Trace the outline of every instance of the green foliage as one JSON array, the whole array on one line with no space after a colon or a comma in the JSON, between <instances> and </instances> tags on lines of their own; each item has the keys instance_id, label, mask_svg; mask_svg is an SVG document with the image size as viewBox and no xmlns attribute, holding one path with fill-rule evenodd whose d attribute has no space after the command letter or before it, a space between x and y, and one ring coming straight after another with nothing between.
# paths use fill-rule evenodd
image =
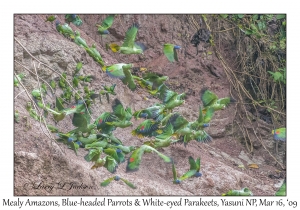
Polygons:
<instances>
[{"instance_id":1,"label":"green foliage","mask_svg":"<svg viewBox=\"0 0 300 210\"><path fill-rule=\"evenodd\" d=\"M272 75L274 82L279 83L287 84L286 83L286 68L279 68L278 71L274 72L270 71L267 71Z\"/></svg>"}]
</instances>

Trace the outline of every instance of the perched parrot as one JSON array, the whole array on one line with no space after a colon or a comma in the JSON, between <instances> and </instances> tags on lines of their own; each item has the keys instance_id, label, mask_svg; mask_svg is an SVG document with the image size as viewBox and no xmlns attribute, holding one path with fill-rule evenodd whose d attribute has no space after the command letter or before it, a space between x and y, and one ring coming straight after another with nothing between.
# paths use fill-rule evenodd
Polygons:
<instances>
[{"instance_id":1,"label":"perched parrot","mask_svg":"<svg viewBox=\"0 0 300 210\"><path fill-rule=\"evenodd\" d=\"M114 85L107 87L109 86L106 86L102 85L104 89L102 90L100 90L99 95L100 102L102 103L101 99L101 95L106 95L106 98L108 103L110 102L109 95L109 94L116 95L116 93L114 91L116 84L112 84Z\"/></svg>"},{"instance_id":2,"label":"perched parrot","mask_svg":"<svg viewBox=\"0 0 300 210\"><path fill-rule=\"evenodd\" d=\"M59 132L58 128L50 124L47 124L47 128L53 133L58 133Z\"/></svg>"},{"instance_id":3,"label":"perched parrot","mask_svg":"<svg viewBox=\"0 0 300 210\"><path fill-rule=\"evenodd\" d=\"M86 49L89 48L86 42L83 38L80 37L80 33L77 31L75 31L75 35L74 42L78 45Z\"/></svg>"},{"instance_id":4,"label":"perched parrot","mask_svg":"<svg viewBox=\"0 0 300 210\"><path fill-rule=\"evenodd\" d=\"M275 194L275 196L286 196L286 181L285 179L281 186L277 191Z\"/></svg>"},{"instance_id":5,"label":"perched parrot","mask_svg":"<svg viewBox=\"0 0 300 210\"><path fill-rule=\"evenodd\" d=\"M67 26L69 25L65 23L64 25L61 25L59 20L56 20L55 25L56 23L56 30L60 33L64 35L66 37L70 37L68 38L74 39L75 37L75 35L71 27L69 26Z\"/></svg>"},{"instance_id":6,"label":"perched parrot","mask_svg":"<svg viewBox=\"0 0 300 210\"><path fill-rule=\"evenodd\" d=\"M114 173L116 172L116 168L118 167L118 163L117 162L114 158L109 155L108 154L105 158L105 162L104 166L109 172Z\"/></svg>"},{"instance_id":7,"label":"perched parrot","mask_svg":"<svg viewBox=\"0 0 300 210\"><path fill-rule=\"evenodd\" d=\"M97 136L96 134L91 134L87 137L78 136L80 137L78 137L78 141L79 141L83 144L84 148L86 145L90 145L93 144L93 143L98 141Z\"/></svg>"},{"instance_id":8,"label":"perched parrot","mask_svg":"<svg viewBox=\"0 0 300 210\"><path fill-rule=\"evenodd\" d=\"M133 24L133 26L132 26L127 30L124 41L122 45L123 46L116 45L118 44L113 43L109 45L112 51L115 52L119 52L122 54L143 54L143 53L146 48L144 44L137 42L135 42L136 35L138 30L139 26L138 24Z\"/></svg>"},{"instance_id":9,"label":"perched parrot","mask_svg":"<svg viewBox=\"0 0 300 210\"><path fill-rule=\"evenodd\" d=\"M102 22L101 25L95 25L98 27L98 31L101 35L105 34L109 34L109 31L107 29L111 27L113 23L114 19L114 16L116 15L111 15L107 16Z\"/></svg>"},{"instance_id":10,"label":"perched parrot","mask_svg":"<svg viewBox=\"0 0 300 210\"><path fill-rule=\"evenodd\" d=\"M50 83L51 88L55 90L56 88L56 82L53 80L51 80Z\"/></svg>"},{"instance_id":11,"label":"perched parrot","mask_svg":"<svg viewBox=\"0 0 300 210\"><path fill-rule=\"evenodd\" d=\"M68 24L70 24L71 21L74 25L78 26L81 26L82 25L82 21L80 17L78 15L74 14L66 14L65 17L65 19Z\"/></svg>"},{"instance_id":12,"label":"perched parrot","mask_svg":"<svg viewBox=\"0 0 300 210\"><path fill-rule=\"evenodd\" d=\"M97 51L95 43L94 45L93 43L92 47L88 48L90 47L85 48L87 53L97 62L101 65L102 68L104 66L104 62L102 57L98 51Z\"/></svg>"},{"instance_id":13,"label":"perched parrot","mask_svg":"<svg viewBox=\"0 0 300 210\"><path fill-rule=\"evenodd\" d=\"M99 148L94 148L90 149L88 154L84 156L84 159L88 162L92 161L95 162L99 159L101 154L102 154L103 150L101 147L97 147Z\"/></svg>"},{"instance_id":14,"label":"perched parrot","mask_svg":"<svg viewBox=\"0 0 300 210\"><path fill-rule=\"evenodd\" d=\"M137 148L133 146L126 146L119 144L114 145L110 144L108 144L107 147L112 148L120 149L123 153L127 154L131 152Z\"/></svg>"},{"instance_id":15,"label":"perched parrot","mask_svg":"<svg viewBox=\"0 0 300 210\"><path fill-rule=\"evenodd\" d=\"M106 124L112 126L116 127L125 128L133 125L133 123L129 121L125 120L122 121L118 120L116 121L110 122L106 122Z\"/></svg>"},{"instance_id":16,"label":"perched parrot","mask_svg":"<svg viewBox=\"0 0 300 210\"><path fill-rule=\"evenodd\" d=\"M107 179L100 183L101 186L104 187L108 186L111 182L111 181L115 180L116 181L122 180L126 185L128 185L130 188L135 189L137 188L130 182L129 181L118 176L114 176L112 177Z\"/></svg>"},{"instance_id":17,"label":"perched parrot","mask_svg":"<svg viewBox=\"0 0 300 210\"><path fill-rule=\"evenodd\" d=\"M97 148L105 148L108 144L107 140L97 141L99 140L95 141L91 143L87 144L84 144L84 148L86 149ZM93 136L97 134L92 134L87 138L90 138L91 136L95 137ZM79 137L78 140L80 141Z\"/></svg>"},{"instance_id":18,"label":"perched parrot","mask_svg":"<svg viewBox=\"0 0 300 210\"><path fill-rule=\"evenodd\" d=\"M47 17L45 22L49 22L47 21L52 22L58 17L56 15L52 15Z\"/></svg>"},{"instance_id":19,"label":"perched parrot","mask_svg":"<svg viewBox=\"0 0 300 210\"><path fill-rule=\"evenodd\" d=\"M203 88L201 91L201 96L200 96L204 106L203 112L204 111L205 113L208 107L212 107L214 110L215 111L223 109L224 109L231 103L236 101L233 98L229 97L222 98L218 99L217 95L212 92L206 88Z\"/></svg>"},{"instance_id":20,"label":"perched parrot","mask_svg":"<svg viewBox=\"0 0 300 210\"><path fill-rule=\"evenodd\" d=\"M138 138L142 138L146 136L150 137L156 135L159 128L159 122L156 122L150 119L146 119L148 120L143 121L138 127L131 132L133 136L137 136Z\"/></svg>"},{"instance_id":21,"label":"perched parrot","mask_svg":"<svg viewBox=\"0 0 300 210\"><path fill-rule=\"evenodd\" d=\"M136 85L130 71L130 68L134 65L132 64L118 63L120 64L116 64L109 66L105 66L102 68L105 72L106 70L107 75L113 78L118 78L122 80L123 84L127 85L133 92L136 88Z\"/></svg>"},{"instance_id":22,"label":"perched parrot","mask_svg":"<svg viewBox=\"0 0 300 210\"><path fill-rule=\"evenodd\" d=\"M286 141L286 128L278 128L280 129L276 129L272 130L273 137L276 142L275 143L276 154L278 154L278 145L279 141L284 142Z\"/></svg>"},{"instance_id":23,"label":"perched parrot","mask_svg":"<svg viewBox=\"0 0 300 210\"><path fill-rule=\"evenodd\" d=\"M76 66L76 69L74 75L76 75L81 69L83 65L83 63L82 62L78 62Z\"/></svg>"},{"instance_id":24,"label":"perched parrot","mask_svg":"<svg viewBox=\"0 0 300 210\"><path fill-rule=\"evenodd\" d=\"M281 141L285 142L286 140L286 128L278 128L280 129L276 129L272 130L272 132L274 140L279 141Z\"/></svg>"},{"instance_id":25,"label":"perched parrot","mask_svg":"<svg viewBox=\"0 0 300 210\"><path fill-rule=\"evenodd\" d=\"M143 154L149 152L147 153L153 152L157 153L157 155L163 159L166 162L170 163L172 159L159 152L155 149L150 146L146 145L143 145L133 151L131 155L128 159L128 163L126 169L127 172L131 171L135 171L139 169L139 167L141 160Z\"/></svg>"},{"instance_id":26,"label":"perched parrot","mask_svg":"<svg viewBox=\"0 0 300 210\"><path fill-rule=\"evenodd\" d=\"M19 84L19 81L20 81L26 76L24 73L20 73L22 74L18 74L15 78L14 76L14 86L18 86ZM19 80L18 82L18 78Z\"/></svg>"},{"instance_id":27,"label":"perched parrot","mask_svg":"<svg viewBox=\"0 0 300 210\"><path fill-rule=\"evenodd\" d=\"M177 53L176 51L177 49L181 49L181 47L173 44L170 44L166 43L168 44L164 44L163 49L163 51L165 55L170 62L173 62L178 61Z\"/></svg>"},{"instance_id":28,"label":"perched parrot","mask_svg":"<svg viewBox=\"0 0 300 210\"><path fill-rule=\"evenodd\" d=\"M226 193L222 194L222 196L253 196L253 194L247 187L245 188L244 188L240 190L230 190Z\"/></svg>"}]
</instances>

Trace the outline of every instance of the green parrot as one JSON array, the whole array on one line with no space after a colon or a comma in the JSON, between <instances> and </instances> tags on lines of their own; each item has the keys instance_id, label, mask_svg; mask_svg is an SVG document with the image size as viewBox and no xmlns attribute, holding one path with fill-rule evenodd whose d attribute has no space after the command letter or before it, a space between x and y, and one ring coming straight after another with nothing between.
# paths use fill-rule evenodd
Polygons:
<instances>
[{"instance_id":1,"label":"green parrot","mask_svg":"<svg viewBox=\"0 0 300 210\"><path fill-rule=\"evenodd\" d=\"M118 120L119 121L107 122L106 123L106 124L112 126L116 127L125 128L133 125L133 123L129 121L125 120L122 121Z\"/></svg>"},{"instance_id":2,"label":"green parrot","mask_svg":"<svg viewBox=\"0 0 300 210\"><path fill-rule=\"evenodd\" d=\"M172 159L159 152L155 149L150 146L147 145L143 145L133 151L131 155L128 159L128 163L126 169L127 172L131 171L135 171L139 169L139 167L141 160L143 154L146 153L154 152L157 153L158 156L162 158L165 162L170 163Z\"/></svg>"},{"instance_id":3,"label":"green parrot","mask_svg":"<svg viewBox=\"0 0 300 210\"><path fill-rule=\"evenodd\" d=\"M102 133L106 133L106 134L111 132L116 129L115 126L109 125L108 126L107 122L113 122L118 120L118 118L116 116L109 112L104 112L96 119L94 123L97 127L97 129L101 130Z\"/></svg>"},{"instance_id":4,"label":"green parrot","mask_svg":"<svg viewBox=\"0 0 300 210\"><path fill-rule=\"evenodd\" d=\"M182 105L185 101L182 99L184 98L186 94L185 93L179 94L171 90L164 84L162 84L158 89L156 93L156 94L160 100L162 100L165 106L165 109L170 110L171 110L176 107Z\"/></svg>"},{"instance_id":5,"label":"green parrot","mask_svg":"<svg viewBox=\"0 0 300 210\"><path fill-rule=\"evenodd\" d=\"M66 80L66 74L67 73L63 72L59 80L59 84L58 82L60 88L65 89L67 85Z\"/></svg>"},{"instance_id":6,"label":"green parrot","mask_svg":"<svg viewBox=\"0 0 300 210\"><path fill-rule=\"evenodd\" d=\"M32 91L32 95L35 99L40 100L41 100L42 95L43 91L39 89L35 89Z\"/></svg>"},{"instance_id":7,"label":"green parrot","mask_svg":"<svg viewBox=\"0 0 300 210\"><path fill-rule=\"evenodd\" d=\"M119 99L116 98L112 103L113 114L117 117L119 118L119 120L123 121L127 120L125 121L130 121L132 117L132 112L130 107L128 107L125 109Z\"/></svg>"},{"instance_id":8,"label":"green parrot","mask_svg":"<svg viewBox=\"0 0 300 210\"><path fill-rule=\"evenodd\" d=\"M107 179L100 183L101 186L104 187L108 186L111 182L111 181L115 180L116 181L122 180L126 185L128 185L130 188L135 189L137 188L130 182L129 181L118 176L114 176L112 177Z\"/></svg>"},{"instance_id":9,"label":"green parrot","mask_svg":"<svg viewBox=\"0 0 300 210\"><path fill-rule=\"evenodd\" d=\"M131 132L133 136L137 136L138 138L142 138L146 136L150 137L156 135L158 131L159 127L159 122L156 122L150 119L146 119L148 120L143 121L138 127Z\"/></svg>"},{"instance_id":10,"label":"green parrot","mask_svg":"<svg viewBox=\"0 0 300 210\"><path fill-rule=\"evenodd\" d=\"M97 135L95 134L90 134L87 138L85 137L81 137L83 136L78 137L78 141L80 141L83 145L86 149L86 147L84 146L89 145L87 148L87 149L92 147L95 145L92 143L98 142ZM103 142L102 144L104 144ZM92 144L94 145L91 145Z\"/></svg>"},{"instance_id":11,"label":"green parrot","mask_svg":"<svg viewBox=\"0 0 300 210\"><path fill-rule=\"evenodd\" d=\"M53 133L58 133L59 132L58 128L50 124L47 124L47 128Z\"/></svg>"},{"instance_id":12,"label":"green parrot","mask_svg":"<svg viewBox=\"0 0 300 210\"><path fill-rule=\"evenodd\" d=\"M209 127L210 125L209 123L214 114L214 108L212 107L208 107L208 108L205 114L203 114L201 106L199 106L199 115L197 120L193 122L192 121L191 127L195 130L204 129L202 128Z\"/></svg>"},{"instance_id":13,"label":"green parrot","mask_svg":"<svg viewBox=\"0 0 300 210\"><path fill-rule=\"evenodd\" d=\"M145 109L140 110L135 112L133 115L136 118L134 119L141 118L148 119L152 119L158 122L159 121L161 121L164 116L164 114L165 106L161 104L156 104L152 106Z\"/></svg>"},{"instance_id":14,"label":"green parrot","mask_svg":"<svg viewBox=\"0 0 300 210\"><path fill-rule=\"evenodd\" d=\"M122 45L123 46L116 45L118 44L113 43L109 45L112 51L115 52L119 52L122 54L143 54L143 53L146 48L144 44L137 42L135 42L136 35L138 30L139 26L138 24L133 24L133 26L132 26L127 30L124 41Z\"/></svg>"},{"instance_id":15,"label":"green parrot","mask_svg":"<svg viewBox=\"0 0 300 210\"><path fill-rule=\"evenodd\" d=\"M55 90L56 88L56 82L53 80L51 80L50 83L51 88Z\"/></svg>"},{"instance_id":16,"label":"green parrot","mask_svg":"<svg viewBox=\"0 0 300 210\"><path fill-rule=\"evenodd\" d=\"M253 196L253 193L248 189L250 188L244 187L246 188L242 188L241 190L230 190L226 193L222 194L222 196Z\"/></svg>"},{"instance_id":17,"label":"green parrot","mask_svg":"<svg viewBox=\"0 0 300 210\"><path fill-rule=\"evenodd\" d=\"M114 143L117 145L123 145L122 141L116 137L114 136L112 132L111 132L108 134L103 133L97 134L97 136L98 138L103 139L107 139L109 142Z\"/></svg>"},{"instance_id":18,"label":"green parrot","mask_svg":"<svg viewBox=\"0 0 300 210\"><path fill-rule=\"evenodd\" d=\"M106 164L106 159L104 159L98 158L94 163L94 165L90 168L93 169L94 169L104 166L105 162Z\"/></svg>"},{"instance_id":19,"label":"green parrot","mask_svg":"<svg viewBox=\"0 0 300 210\"><path fill-rule=\"evenodd\" d=\"M72 124L77 126L77 128L73 130L72 130L68 133L78 133L79 131L83 133L89 133L98 126L94 124L95 123L89 124L90 119L88 113L86 112L82 112L80 113L76 113L73 115Z\"/></svg>"},{"instance_id":20,"label":"green parrot","mask_svg":"<svg viewBox=\"0 0 300 210\"><path fill-rule=\"evenodd\" d=\"M104 71L106 71L107 75L113 78L118 78L126 85L133 91L136 89L136 85L134 82L134 80L130 71L130 68L134 65L132 64L118 63L120 64L116 64L109 66L105 66L101 69Z\"/></svg>"},{"instance_id":21,"label":"green parrot","mask_svg":"<svg viewBox=\"0 0 300 210\"><path fill-rule=\"evenodd\" d=\"M97 51L95 43L94 45L93 43L92 47L88 48L90 47L85 48L88 54L97 62L101 65L102 68L104 66L104 62L102 57L98 51Z\"/></svg>"},{"instance_id":22,"label":"green parrot","mask_svg":"<svg viewBox=\"0 0 300 210\"><path fill-rule=\"evenodd\" d=\"M14 121L17 123L19 123L19 113L17 109L14 113Z\"/></svg>"},{"instance_id":23,"label":"green parrot","mask_svg":"<svg viewBox=\"0 0 300 210\"><path fill-rule=\"evenodd\" d=\"M150 72L146 72L148 73L143 74L142 78L141 78L137 76L133 76L133 77L139 84L142 88L144 88L148 89L150 93L154 93L152 92L158 89L157 88L165 82L169 78L166 76L159 76L158 74Z\"/></svg>"},{"instance_id":24,"label":"green parrot","mask_svg":"<svg viewBox=\"0 0 300 210\"><path fill-rule=\"evenodd\" d=\"M26 75L24 73L20 73L22 74L18 74L15 78L14 76L14 86L17 86L18 88L19 82L20 80L21 81ZM18 78L19 80L18 82Z\"/></svg>"},{"instance_id":25,"label":"green parrot","mask_svg":"<svg viewBox=\"0 0 300 210\"><path fill-rule=\"evenodd\" d=\"M117 162L118 163L126 162L125 161L125 156L121 149L111 148L107 148L103 150L105 154L109 155L114 158Z\"/></svg>"},{"instance_id":26,"label":"green parrot","mask_svg":"<svg viewBox=\"0 0 300 210\"><path fill-rule=\"evenodd\" d=\"M106 95L107 100L108 104L110 102L109 95L109 94L116 95L116 93L114 91L116 84L111 85L113 86L106 86L102 85L104 89L102 90L100 90L99 95L100 102L102 102L101 99L101 95Z\"/></svg>"},{"instance_id":27,"label":"green parrot","mask_svg":"<svg viewBox=\"0 0 300 210\"><path fill-rule=\"evenodd\" d=\"M201 91L201 99L203 103L204 107L203 112L206 112L208 107L210 107L214 108L214 111L220 110L223 109L224 109L231 103L236 101L233 98L229 97L221 98L219 99L216 94L215 94L206 88L203 88Z\"/></svg>"},{"instance_id":28,"label":"green parrot","mask_svg":"<svg viewBox=\"0 0 300 210\"><path fill-rule=\"evenodd\" d=\"M276 154L278 154L278 145L279 141L284 142L286 142L286 128L278 128L280 129L276 129L272 130L273 138L276 142L275 143Z\"/></svg>"},{"instance_id":29,"label":"green parrot","mask_svg":"<svg viewBox=\"0 0 300 210\"><path fill-rule=\"evenodd\" d=\"M76 75L81 69L83 65L83 63L82 62L78 62L76 66L76 69L74 75Z\"/></svg>"},{"instance_id":30,"label":"green parrot","mask_svg":"<svg viewBox=\"0 0 300 210\"><path fill-rule=\"evenodd\" d=\"M165 55L170 62L173 62L178 61L178 58L176 50L179 49L181 49L181 47L176 45L167 43L168 44L164 44L163 49L163 51Z\"/></svg>"},{"instance_id":31,"label":"green parrot","mask_svg":"<svg viewBox=\"0 0 300 210\"><path fill-rule=\"evenodd\" d=\"M174 162L175 161L172 161L172 165L173 179L173 183L175 184L179 184L184 180L190 178L194 176L196 172L196 170L190 170L184 174L182 176L178 177Z\"/></svg>"},{"instance_id":32,"label":"green parrot","mask_svg":"<svg viewBox=\"0 0 300 210\"><path fill-rule=\"evenodd\" d=\"M108 146L108 144L107 140L98 141L98 140L94 142L89 144L85 144L84 147L86 149L97 148L102 147L100 148L104 148ZM95 135L97 134L93 134L91 135Z\"/></svg>"},{"instance_id":33,"label":"green parrot","mask_svg":"<svg viewBox=\"0 0 300 210\"><path fill-rule=\"evenodd\" d=\"M99 28L98 29L99 34L103 35L105 34L109 34L109 31L107 29L111 27L113 23L114 19L114 16L116 15L110 15L108 16L102 21L101 25L95 25Z\"/></svg>"},{"instance_id":34,"label":"green parrot","mask_svg":"<svg viewBox=\"0 0 300 210\"><path fill-rule=\"evenodd\" d=\"M188 126L189 122L190 121L188 121L182 116L178 113L175 113L170 117L169 121L172 125L173 129L174 132L178 132L177 131L182 129Z\"/></svg>"},{"instance_id":35,"label":"green parrot","mask_svg":"<svg viewBox=\"0 0 300 210\"><path fill-rule=\"evenodd\" d=\"M285 179L281 186L277 191L275 194L275 196L286 196L286 179Z\"/></svg>"},{"instance_id":36,"label":"green parrot","mask_svg":"<svg viewBox=\"0 0 300 210\"><path fill-rule=\"evenodd\" d=\"M112 148L120 149L123 153L127 154L131 152L137 148L133 146L126 146L119 144L114 145L110 144L108 144L107 147Z\"/></svg>"},{"instance_id":37,"label":"green parrot","mask_svg":"<svg viewBox=\"0 0 300 210\"><path fill-rule=\"evenodd\" d=\"M50 15L52 16L48 16L45 21L46 22L52 22L58 17L55 15Z\"/></svg>"},{"instance_id":38,"label":"green parrot","mask_svg":"<svg viewBox=\"0 0 300 210\"><path fill-rule=\"evenodd\" d=\"M197 172L193 175L196 177L200 177L202 176L202 172L201 174L200 170L201 167L200 158L197 158L196 161L192 158L194 157L189 156L188 161L189 159L190 169L190 170L194 170Z\"/></svg>"},{"instance_id":39,"label":"green parrot","mask_svg":"<svg viewBox=\"0 0 300 210\"><path fill-rule=\"evenodd\" d=\"M195 140L198 142L199 142L203 143L202 142L206 143L212 141L212 137L203 130L199 130L195 131L192 137L193 139L190 139L192 140L194 139Z\"/></svg>"},{"instance_id":40,"label":"green parrot","mask_svg":"<svg viewBox=\"0 0 300 210\"><path fill-rule=\"evenodd\" d=\"M68 38L74 39L75 37L75 35L72 29L69 25L65 23L64 25L61 25L59 20L56 20L55 25L56 23L56 30L60 33L64 35L66 37L70 37Z\"/></svg>"},{"instance_id":41,"label":"green parrot","mask_svg":"<svg viewBox=\"0 0 300 210\"><path fill-rule=\"evenodd\" d=\"M116 168L118 167L118 163L117 162L114 158L109 155L108 154L105 158L105 162L104 166L109 172L114 173L116 172Z\"/></svg>"},{"instance_id":42,"label":"green parrot","mask_svg":"<svg viewBox=\"0 0 300 210\"><path fill-rule=\"evenodd\" d=\"M90 149L88 154L84 156L84 159L88 162L92 162L90 161L97 162L95 161L99 160L101 153L102 155L103 149L100 147L96 147L98 148L94 148Z\"/></svg>"},{"instance_id":43,"label":"green parrot","mask_svg":"<svg viewBox=\"0 0 300 210\"><path fill-rule=\"evenodd\" d=\"M88 49L88 46L86 42L83 38L80 37L80 33L77 31L75 31L75 35L74 42L78 45L86 49L87 47Z\"/></svg>"},{"instance_id":44,"label":"green parrot","mask_svg":"<svg viewBox=\"0 0 300 210\"><path fill-rule=\"evenodd\" d=\"M66 21L69 25L71 21L74 25L78 26L81 26L83 22L82 21L80 17L78 15L74 14L67 14L66 13L65 18Z\"/></svg>"},{"instance_id":45,"label":"green parrot","mask_svg":"<svg viewBox=\"0 0 300 210\"><path fill-rule=\"evenodd\" d=\"M272 132L274 140L279 141L281 141L285 142L286 140L286 128L278 128L280 129L276 129L272 130Z\"/></svg>"}]
</instances>

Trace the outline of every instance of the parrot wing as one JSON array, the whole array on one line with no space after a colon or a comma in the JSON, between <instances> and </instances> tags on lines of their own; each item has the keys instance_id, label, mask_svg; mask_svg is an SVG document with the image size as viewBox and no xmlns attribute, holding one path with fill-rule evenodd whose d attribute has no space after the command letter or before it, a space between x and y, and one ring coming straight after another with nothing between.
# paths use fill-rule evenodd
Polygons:
<instances>
[{"instance_id":1,"label":"parrot wing","mask_svg":"<svg viewBox=\"0 0 300 210\"><path fill-rule=\"evenodd\" d=\"M215 103L218 99L217 95L212 92L206 88L203 88L201 91L201 99L203 103L204 107L206 107L210 106Z\"/></svg>"},{"instance_id":2,"label":"parrot wing","mask_svg":"<svg viewBox=\"0 0 300 210\"><path fill-rule=\"evenodd\" d=\"M175 53L174 46L173 44L164 44L163 49L163 51L165 55L170 62L175 62L175 56L174 51ZM176 56L177 58L177 53Z\"/></svg>"},{"instance_id":3,"label":"parrot wing","mask_svg":"<svg viewBox=\"0 0 300 210\"><path fill-rule=\"evenodd\" d=\"M111 177L107 179L100 183L100 186L104 187L108 186L111 182L112 181L113 181L115 177L113 177L115 176Z\"/></svg>"},{"instance_id":4,"label":"parrot wing","mask_svg":"<svg viewBox=\"0 0 300 210\"><path fill-rule=\"evenodd\" d=\"M135 39L136 37L137 32L139 27L138 24L133 24L133 26L132 26L127 30L124 41L122 47L124 47L133 48Z\"/></svg>"}]
</instances>

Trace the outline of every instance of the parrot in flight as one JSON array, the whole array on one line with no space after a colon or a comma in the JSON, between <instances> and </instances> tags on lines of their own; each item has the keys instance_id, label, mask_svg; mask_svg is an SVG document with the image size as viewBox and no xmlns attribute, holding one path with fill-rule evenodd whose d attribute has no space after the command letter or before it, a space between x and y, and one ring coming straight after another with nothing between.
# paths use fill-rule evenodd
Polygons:
<instances>
[{"instance_id":1,"label":"parrot in flight","mask_svg":"<svg viewBox=\"0 0 300 210\"><path fill-rule=\"evenodd\" d=\"M83 22L82 21L80 17L78 15L74 14L67 14L66 13L65 18L66 21L69 25L71 21L74 25L78 26L81 26Z\"/></svg>"},{"instance_id":2,"label":"parrot in flight","mask_svg":"<svg viewBox=\"0 0 300 210\"><path fill-rule=\"evenodd\" d=\"M152 106L135 112L133 115L136 118L134 119L141 118L148 119L152 119L158 122L159 121L161 121L164 116L164 111L165 106L161 104L156 104Z\"/></svg>"},{"instance_id":3,"label":"parrot in flight","mask_svg":"<svg viewBox=\"0 0 300 210\"><path fill-rule=\"evenodd\" d=\"M107 75L113 78L120 78L123 83L123 84L128 86L130 90L134 91L136 89L136 85L134 82L134 80L130 71L130 67L131 69L133 66L133 64L118 63L120 64L116 64L109 66L105 66L101 69L105 71L106 71Z\"/></svg>"},{"instance_id":4,"label":"parrot in flight","mask_svg":"<svg viewBox=\"0 0 300 210\"><path fill-rule=\"evenodd\" d=\"M165 55L170 62L173 62L178 61L178 58L176 50L179 49L181 49L181 47L176 45L167 43L168 44L164 44L163 49L163 51Z\"/></svg>"},{"instance_id":5,"label":"parrot in flight","mask_svg":"<svg viewBox=\"0 0 300 210\"><path fill-rule=\"evenodd\" d=\"M191 169L189 171L182 175L183 176L178 177L174 162L175 161L172 161L172 165L173 179L173 183L175 184L179 184L184 180L192 177L195 176L195 175L197 172L195 168L192 169L192 166Z\"/></svg>"},{"instance_id":6,"label":"parrot in flight","mask_svg":"<svg viewBox=\"0 0 300 210\"><path fill-rule=\"evenodd\" d=\"M108 186L113 180L117 181L121 180L127 185L131 188L133 189L137 189L136 188L132 183L125 179L118 176L115 176L111 177L107 179L100 183L101 186L104 187Z\"/></svg>"},{"instance_id":7,"label":"parrot in flight","mask_svg":"<svg viewBox=\"0 0 300 210\"><path fill-rule=\"evenodd\" d=\"M127 30L124 41L122 45L123 46L116 45L118 44L113 43L109 45L112 51L115 52L119 52L122 54L143 54L144 50L146 50L146 49L145 45L139 42L135 42L136 36L139 26L138 24L133 24L133 26L132 26Z\"/></svg>"},{"instance_id":8,"label":"parrot in flight","mask_svg":"<svg viewBox=\"0 0 300 210\"><path fill-rule=\"evenodd\" d=\"M137 76L133 76L133 77L139 84L142 88L144 88L148 89L150 93L152 93L161 85L167 80L169 79L168 76L159 76L159 75L155 73L148 72L144 74L143 73L142 78L141 78Z\"/></svg>"},{"instance_id":9,"label":"parrot in flight","mask_svg":"<svg viewBox=\"0 0 300 210\"><path fill-rule=\"evenodd\" d=\"M162 158L165 162L169 163L173 160L171 158L159 152L155 149L150 146L146 145L143 145L133 151L131 155L128 159L128 163L126 168L126 172L135 171L139 169L140 161L141 163L142 156L144 153L148 153L153 152L157 153L158 156Z\"/></svg>"},{"instance_id":10,"label":"parrot in flight","mask_svg":"<svg viewBox=\"0 0 300 210\"><path fill-rule=\"evenodd\" d=\"M146 119L148 120L143 121L138 127L131 132L133 136L137 136L138 138L142 138L146 136L150 137L156 135L158 131L160 123L150 119Z\"/></svg>"},{"instance_id":11,"label":"parrot in flight","mask_svg":"<svg viewBox=\"0 0 300 210\"><path fill-rule=\"evenodd\" d=\"M226 193L222 194L222 196L253 196L253 193L248 189L250 188L244 187L246 188L242 188L241 190L230 190Z\"/></svg>"},{"instance_id":12,"label":"parrot in flight","mask_svg":"<svg viewBox=\"0 0 300 210\"><path fill-rule=\"evenodd\" d=\"M114 19L114 16L116 15L110 15L108 16L102 21L101 25L95 25L99 28L98 29L99 34L103 35L105 34L109 34L109 31L107 29L111 27L113 23Z\"/></svg>"},{"instance_id":13,"label":"parrot in flight","mask_svg":"<svg viewBox=\"0 0 300 210\"><path fill-rule=\"evenodd\" d=\"M171 90L164 84L162 84L157 90L156 94L160 100L162 100L165 106L166 111L167 110L171 110L178 106L183 105L181 104L185 103L185 100L183 100L186 94L185 93L179 94Z\"/></svg>"},{"instance_id":14,"label":"parrot in flight","mask_svg":"<svg viewBox=\"0 0 300 210\"><path fill-rule=\"evenodd\" d=\"M204 129L202 128L208 127L210 126L209 121L210 123L212 116L213 118L214 113L214 109L215 108L211 107L208 108L206 113L204 114L203 115L202 108L203 107L199 106L199 115L197 120L191 123L191 127L195 130Z\"/></svg>"},{"instance_id":15,"label":"parrot in flight","mask_svg":"<svg viewBox=\"0 0 300 210\"><path fill-rule=\"evenodd\" d=\"M118 117L121 121L130 121L132 117L132 112L130 107L127 107L126 110L122 104L119 99L116 98L112 103L113 114Z\"/></svg>"},{"instance_id":16,"label":"parrot in flight","mask_svg":"<svg viewBox=\"0 0 300 210\"><path fill-rule=\"evenodd\" d=\"M224 109L231 103L236 101L233 98L229 97L221 98L219 99L217 95L211 91L206 88L202 88L201 92L201 96L200 96L204 106L203 112L204 111L205 113L208 107L212 107L214 110L215 111L223 109Z\"/></svg>"}]
</instances>

